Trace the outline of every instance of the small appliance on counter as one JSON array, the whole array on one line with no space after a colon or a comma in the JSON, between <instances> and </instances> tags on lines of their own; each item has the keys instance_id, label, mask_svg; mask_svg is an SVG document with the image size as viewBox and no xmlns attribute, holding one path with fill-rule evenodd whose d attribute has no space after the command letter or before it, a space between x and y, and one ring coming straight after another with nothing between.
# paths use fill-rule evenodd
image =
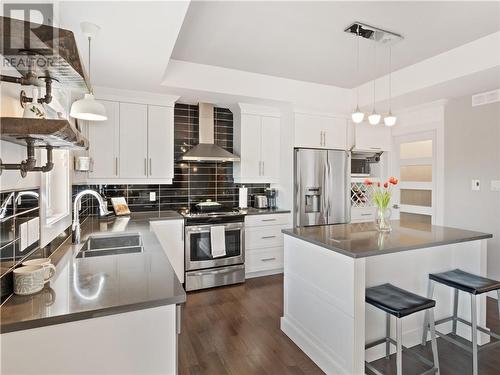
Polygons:
<instances>
[{"instance_id":1,"label":"small appliance on counter","mask_svg":"<svg viewBox=\"0 0 500 375\"><path fill-rule=\"evenodd\" d=\"M253 198L253 207L256 208L262 209L264 208L268 208L268 201L266 196L264 195L254 195Z\"/></svg>"},{"instance_id":2,"label":"small appliance on counter","mask_svg":"<svg viewBox=\"0 0 500 375\"><path fill-rule=\"evenodd\" d=\"M273 188L266 188L266 190L267 204L268 208L274 209L277 208L277 196L278 192L277 189Z\"/></svg>"}]
</instances>

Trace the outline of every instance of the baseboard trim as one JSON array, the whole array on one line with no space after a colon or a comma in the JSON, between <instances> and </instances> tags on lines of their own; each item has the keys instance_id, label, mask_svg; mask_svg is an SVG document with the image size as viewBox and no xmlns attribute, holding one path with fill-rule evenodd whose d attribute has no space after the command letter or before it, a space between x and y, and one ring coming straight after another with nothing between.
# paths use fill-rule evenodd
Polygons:
<instances>
[{"instance_id":1,"label":"baseboard trim","mask_svg":"<svg viewBox=\"0 0 500 375\"><path fill-rule=\"evenodd\" d=\"M283 268L279 268L281 269L276 269L263 271L251 272L245 274L245 278L248 279L258 277L268 276L272 275L279 274L283 273Z\"/></svg>"}]
</instances>

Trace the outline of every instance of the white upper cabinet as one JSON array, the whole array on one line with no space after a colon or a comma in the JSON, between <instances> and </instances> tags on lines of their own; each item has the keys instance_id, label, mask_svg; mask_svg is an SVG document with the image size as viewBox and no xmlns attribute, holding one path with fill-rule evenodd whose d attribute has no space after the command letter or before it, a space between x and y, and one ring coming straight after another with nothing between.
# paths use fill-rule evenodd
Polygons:
<instances>
[{"instance_id":1,"label":"white upper cabinet","mask_svg":"<svg viewBox=\"0 0 500 375\"><path fill-rule=\"evenodd\" d=\"M174 108L170 107L154 106L148 106L148 175L150 178L173 179L174 165Z\"/></svg>"},{"instance_id":2,"label":"white upper cabinet","mask_svg":"<svg viewBox=\"0 0 500 375\"><path fill-rule=\"evenodd\" d=\"M391 151L392 147L392 138L391 129L383 125L374 126L366 123L355 124L354 137L354 150L365 151Z\"/></svg>"},{"instance_id":3,"label":"white upper cabinet","mask_svg":"<svg viewBox=\"0 0 500 375\"><path fill-rule=\"evenodd\" d=\"M94 162L92 171L89 174L89 178L118 178L119 139L119 103L111 101L100 101L105 107L108 119L101 122L91 123L87 125L89 141L89 153Z\"/></svg>"},{"instance_id":4,"label":"white upper cabinet","mask_svg":"<svg viewBox=\"0 0 500 375\"><path fill-rule=\"evenodd\" d=\"M148 110L147 106L142 104L120 103L120 137L119 135L120 143L119 174L120 178L146 178L148 170L147 165L148 160L147 156L148 136ZM159 138L156 142L161 142Z\"/></svg>"},{"instance_id":5,"label":"white upper cabinet","mask_svg":"<svg viewBox=\"0 0 500 375\"><path fill-rule=\"evenodd\" d=\"M271 182L278 181L280 173L280 150L281 122L280 118L265 116L261 116L261 159L262 163L261 170L262 175Z\"/></svg>"},{"instance_id":6,"label":"white upper cabinet","mask_svg":"<svg viewBox=\"0 0 500 375\"><path fill-rule=\"evenodd\" d=\"M295 112L294 137L294 146L304 148L342 149L348 149L347 138L347 120L326 115Z\"/></svg>"},{"instance_id":7,"label":"white upper cabinet","mask_svg":"<svg viewBox=\"0 0 500 375\"><path fill-rule=\"evenodd\" d=\"M242 183L275 183L279 182L280 169L280 145L281 121L279 111L265 107L259 107L240 103L238 108L234 114L234 125L233 142L234 152L240 156L241 162L234 162L233 175L235 182Z\"/></svg>"},{"instance_id":8,"label":"white upper cabinet","mask_svg":"<svg viewBox=\"0 0 500 375\"><path fill-rule=\"evenodd\" d=\"M92 123L87 126L89 137L89 155L93 160L93 169L88 176L90 182L99 183L105 183L109 180L118 183L147 183L153 180L158 183L171 183L174 175L174 108L169 106L151 105L140 103L135 103L101 100L106 108L108 120L98 123Z\"/></svg>"}]
</instances>

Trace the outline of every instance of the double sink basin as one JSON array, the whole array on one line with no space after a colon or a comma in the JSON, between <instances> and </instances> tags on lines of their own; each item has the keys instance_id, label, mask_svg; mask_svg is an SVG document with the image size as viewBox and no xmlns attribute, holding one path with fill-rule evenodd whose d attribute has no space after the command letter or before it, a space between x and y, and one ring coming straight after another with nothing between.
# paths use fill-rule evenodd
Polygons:
<instances>
[{"instance_id":1,"label":"double sink basin","mask_svg":"<svg viewBox=\"0 0 500 375\"><path fill-rule=\"evenodd\" d=\"M101 256L126 254L143 252L143 244L141 235L138 233L120 233L122 234L102 235L90 235L76 256L76 258L83 258Z\"/></svg>"}]
</instances>

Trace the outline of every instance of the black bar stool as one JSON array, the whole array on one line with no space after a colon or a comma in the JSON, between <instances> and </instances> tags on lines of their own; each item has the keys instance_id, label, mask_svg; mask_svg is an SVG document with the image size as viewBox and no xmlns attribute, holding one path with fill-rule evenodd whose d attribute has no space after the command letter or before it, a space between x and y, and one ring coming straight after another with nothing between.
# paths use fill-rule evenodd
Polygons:
<instances>
[{"instance_id":1,"label":"black bar stool","mask_svg":"<svg viewBox=\"0 0 500 375\"><path fill-rule=\"evenodd\" d=\"M432 299L435 282L454 288L453 316L438 320L434 325L437 325L452 321L452 332L456 335L458 321L471 327L472 348L436 330L436 334L440 337L472 353L473 359L473 375L478 375L478 351L492 348L500 344L500 341L492 342L478 347L477 340L477 332L478 330L498 340L500 340L500 336L477 325L477 308L476 297L481 294L496 290L498 295L498 306L500 315L500 282L465 272L459 269L455 269L447 272L429 275L428 292L427 297ZM460 290L469 294L471 298L471 323L458 317L458 302ZM424 346L427 339L427 334L429 327L429 321L426 313L424 324L424 330L422 340Z\"/></svg>"},{"instance_id":2,"label":"black bar stool","mask_svg":"<svg viewBox=\"0 0 500 375\"><path fill-rule=\"evenodd\" d=\"M422 375L439 373L439 365L437 347L434 329L434 316L433 309L435 305L435 301L418 295L397 287L391 284L385 284L372 287L366 289L366 302L386 312L386 337L365 345L366 349L385 343L386 345L386 359L390 354L390 344L396 345L396 353L397 375L402 375L402 351L404 350L418 358L419 360L432 367L430 370L425 371ZM429 316L429 321L432 343L433 363L417 353L409 350L402 345L402 318L424 310ZM390 337L391 323L391 315L396 316L396 341ZM383 375L369 363L365 362L366 367L371 371L377 375Z\"/></svg>"}]
</instances>

